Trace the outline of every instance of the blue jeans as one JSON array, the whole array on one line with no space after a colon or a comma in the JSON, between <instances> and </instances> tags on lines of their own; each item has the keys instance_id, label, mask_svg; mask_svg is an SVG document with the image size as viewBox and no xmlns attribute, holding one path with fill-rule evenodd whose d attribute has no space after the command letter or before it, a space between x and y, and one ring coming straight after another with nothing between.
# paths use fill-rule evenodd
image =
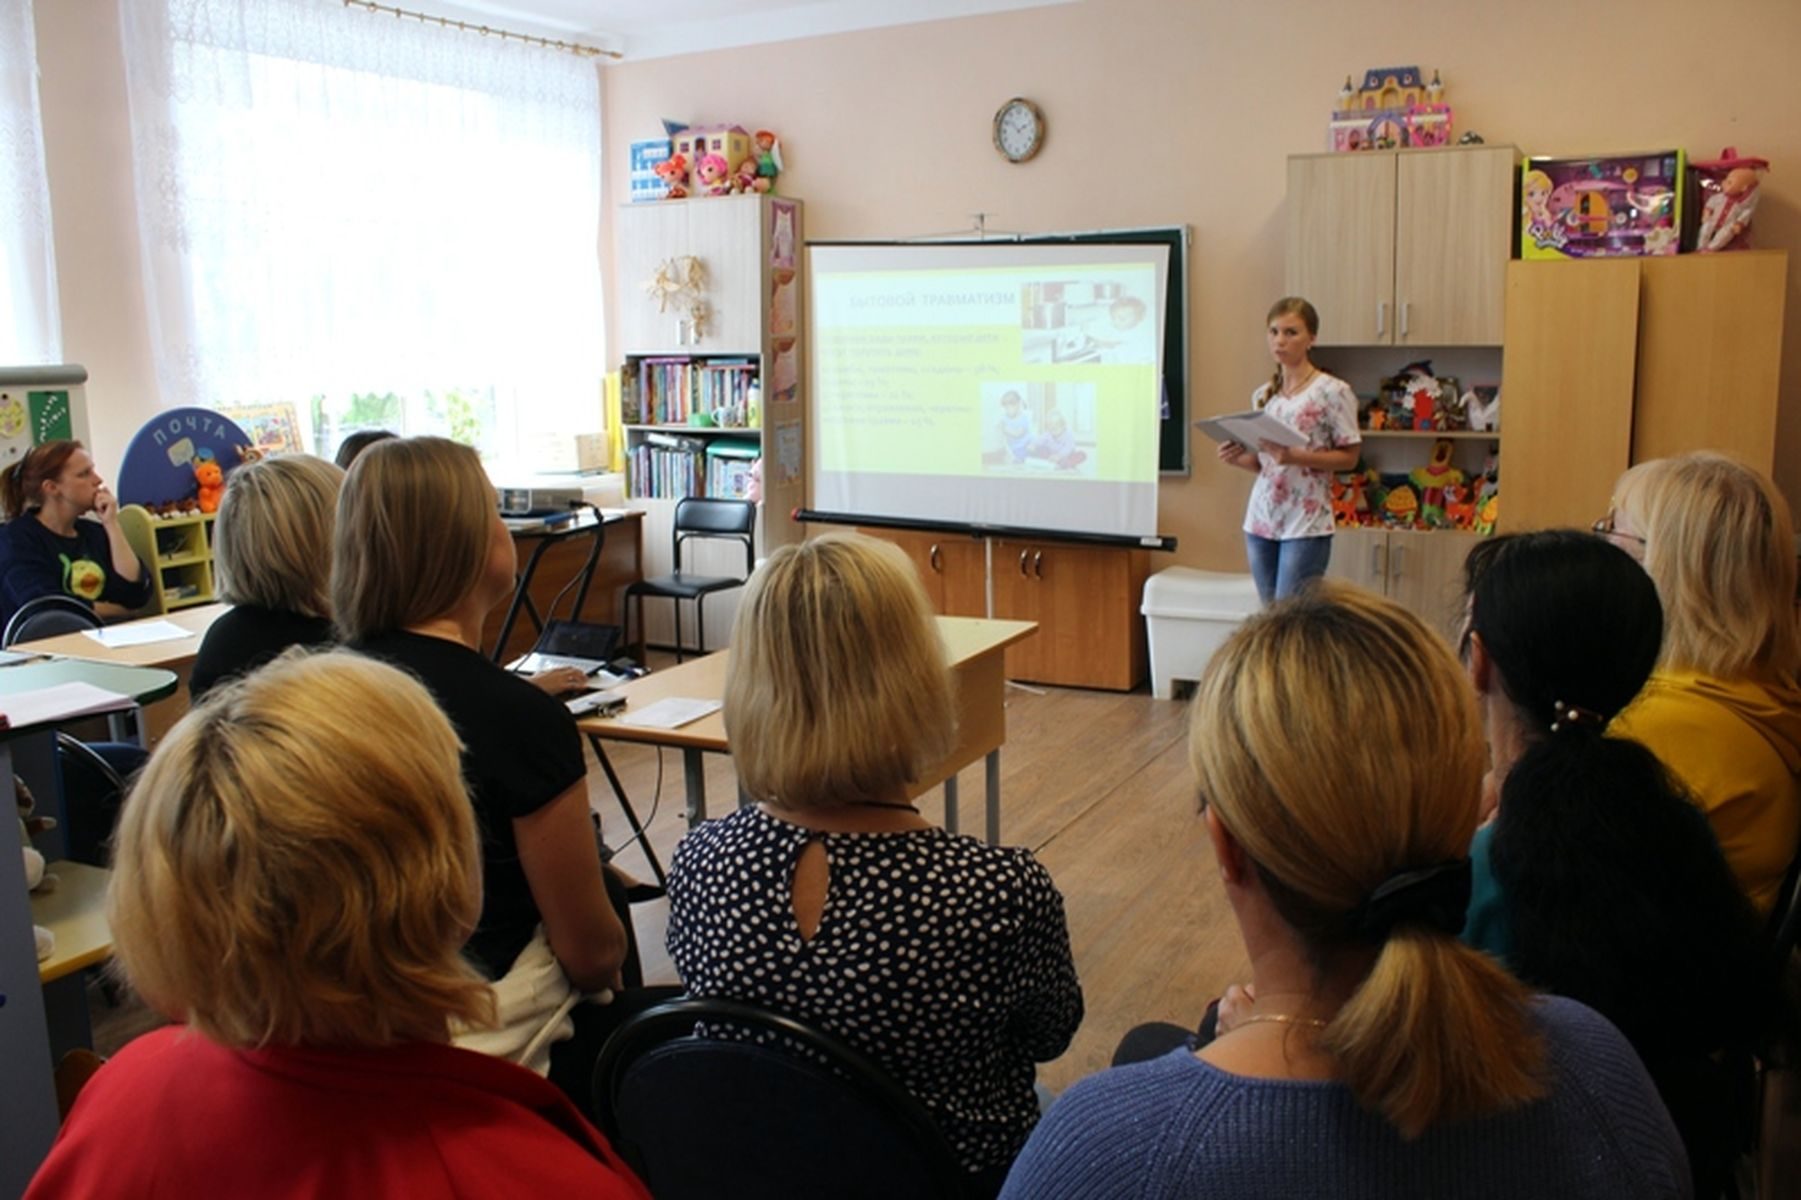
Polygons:
<instances>
[{"instance_id":1,"label":"blue jeans","mask_svg":"<svg viewBox=\"0 0 1801 1200\"><path fill-rule=\"evenodd\" d=\"M1262 603L1266 605L1294 594L1308 581L1325 575L1329 561L1333 538L1329 535L1283 540L1269 539L1246 533L1245 538L1250 569Z\"/></svg>"}]
</instances>

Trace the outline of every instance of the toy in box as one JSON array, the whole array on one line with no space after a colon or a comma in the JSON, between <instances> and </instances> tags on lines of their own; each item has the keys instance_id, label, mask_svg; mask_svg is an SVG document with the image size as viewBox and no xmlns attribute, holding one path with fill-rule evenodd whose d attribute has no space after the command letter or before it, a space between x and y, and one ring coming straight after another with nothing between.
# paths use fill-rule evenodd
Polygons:
<instances>
[{"instance_id":1,"label":"toy in box","mask_svg":"<svg viewBox=\"0 0 1801 1200\"><path fill-rule=\"evenodd\" d=\"M747 160L755 160L756 146L749 132L737 125L691 126L672 135L674 154L684 158L694 174L690 195L699 196L727 195L734 191L734 179Z\"/></svg>"},{"instance_id":2,"label":"toy in box","mask_svg":"<svg viewBox=\"0 0 1801 1200\"><path fill-rule=\"evenodd\" d=\"M1447 145L1451 138L1451 109L1443 101L1443 85L1436 70L1430 83L1423 83L1419 67L1407 66L1367 70L1362 87L1354 89L1348 75L1329 126L1329 148L1335 151L1430 147Z\"/></svg>"},{"instance_id":3,"label":"toy in box","mask_svg":"<svg viewBox=\"0 0 1801 1200\"><path fill-rule=\"evenodd\" d=\"M1522 166L1520 255L1525 259L1549 259L1675 255L1678 251L1684 213L1685 154L1677 150L1631 155L1576 158L1528 158Z\"/></svg>"},{"instance_id":4,"label":"toy in box","mask_svg":"<svg viewBox=\"0 0 1801 1200\"><path fill-rule=\"evenodd\" d=\"M670 139L664 138L635 140L630 143L630 201L634 203L662 200L669 186L656 168L669 159L672 153Z\"/></svg>"},{"instance_id":5,"label":"toy in box","mask_svg":"<svg viewBox=\"0 0 1801 1200\"><path fill-rule=\"evenodd\" d=\"M1762 176L1769 168L1768 160L1755 156L1740 155L1736 147L1728 146L1718 159L1692 163L1690 167L1691 198L1699 202L1699 221L1692 242L1691 249L1703 253L1750 248L1750 225L1757 204Z\"/></svg>"}]
</instances>

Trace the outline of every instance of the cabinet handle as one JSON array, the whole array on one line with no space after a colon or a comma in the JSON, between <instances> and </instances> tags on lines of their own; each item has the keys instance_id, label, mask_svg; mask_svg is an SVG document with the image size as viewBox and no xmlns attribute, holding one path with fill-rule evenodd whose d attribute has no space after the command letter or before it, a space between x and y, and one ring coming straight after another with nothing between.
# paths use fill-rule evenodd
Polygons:
<instances>
[{"instance_id":1,"label":"cabinet handle","mask_svg":"<svg viewBox=\"0 0 1801 1200\"><path fill-rule=\"evenodd\" d=\"M1022 550L1019 556L1018 567L1019 573L1022 578L1028 577L1027 568L1027 563L1030 552L1029 550Z\"/></svg>"},{"instance_id":2,"label":"cabinet handle","mask_svg":"<svg viewBox=\"0 0 1801 1200\"><path fill-rule=\"evenodd\" d=\"M942 564L940 546L935 543L930 546L929 553L929 562L931 570L937 573L942 573Z\"/></svg>"},{"instance_id":3,"label":"cabinet handle","mask_svg":"<svg viewBox=\"0 0 1801 1200\"><path fill-rule=\"evenodd\" d=\"M1410 302L1403 302L1401 306L1399 335L1404 338L1408 336L1410 323Z\"/></svg>"},{"instance_id":4,"label":"cabinet handle","mask_svg":"<svg viewBox=\"0 0 1801 1200\"><path fill-rule=\"evenodd\" d=\"M1398 581L1403 577L1405 568L1405 553L1406 547L1402 545L1395 545L1390 552L1390 581Z\"/></svg>"},{"instance_id":5,"label":"cabinet handle","mask_svg":"<svg viewBox=\"0 0 1801 1200\"><path fill-rule=\"evenodd\" d=\"M1387 557L1388 551L1386 541L1378 541L1371 545L1371 578L1380 581L1387 571Z\"/></svg>"},{"instance_id":6,"label":"cabinet handle","mask_svg":"<svg viewBox=\"0 0 1801 1200\"><path fill-rule=\"evenodd\" d=\"M1386 335L1386 322L1388 305L1388 301L1378 301L1377 328L1376 332L1379 337Z\"/></svg>"},{"instance_id":7,"label":"cabinet handle","mask_svg":"<svg viewBox=\"0 0 1801 1200\"><path fill-rule=\"evenodd\" d=\"M1041 550L1034 552L1033 561L1033 573L1036 579L1042 580L1042 563L1043 555Z\"/></svg>"}]
</instances>

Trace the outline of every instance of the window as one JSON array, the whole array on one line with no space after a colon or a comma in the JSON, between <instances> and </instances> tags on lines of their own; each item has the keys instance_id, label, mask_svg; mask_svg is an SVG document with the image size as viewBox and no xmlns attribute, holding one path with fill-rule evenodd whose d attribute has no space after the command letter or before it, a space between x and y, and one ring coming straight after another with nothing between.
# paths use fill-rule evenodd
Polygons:
<instances>
[{"instance_id":1,"label":"window","mask_svg":"<svg viewBox=\"0 0 1801 1200\"><path fill-rule=\"evenodd\" d=\"M588 431L601 426L600 115L597 67L586 59L305 0L145 0L122 6L140 216L163 402L222 408L289 402L317 452L330 456L344 433L371 426L458 437L495 458L512 458L533 433Z\"/></svg>"},{"instance_id":2,"label":"window","mask_svg":"<svg viewBox=\"0 0 1801 1200\"><path fill-rule=\"evenodd\" d=\"M49 203L38 95L32 0L0 0L0 367L59 363L61 354Z\"/></svg>"}]
</instances>

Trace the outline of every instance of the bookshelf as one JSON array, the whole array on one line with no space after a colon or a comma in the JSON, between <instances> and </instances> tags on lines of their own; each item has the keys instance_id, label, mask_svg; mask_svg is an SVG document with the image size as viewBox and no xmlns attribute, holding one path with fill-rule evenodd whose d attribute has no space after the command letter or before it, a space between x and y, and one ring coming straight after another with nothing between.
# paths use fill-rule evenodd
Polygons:
<instances>
[{"instance_id":1,"label":"bookshelf","mask_svg":"<svg viewBox=\"0 0 1801 1200\"><path fill-rule=\"evenodd\" d=\"M213 569L213 514L195 514L165 518L156 516L140 505L124 505L120 510L120 524L133 551L148 570L152 584L152 601L162 614L216 600Z\"/></svg>"}]
</instances>

